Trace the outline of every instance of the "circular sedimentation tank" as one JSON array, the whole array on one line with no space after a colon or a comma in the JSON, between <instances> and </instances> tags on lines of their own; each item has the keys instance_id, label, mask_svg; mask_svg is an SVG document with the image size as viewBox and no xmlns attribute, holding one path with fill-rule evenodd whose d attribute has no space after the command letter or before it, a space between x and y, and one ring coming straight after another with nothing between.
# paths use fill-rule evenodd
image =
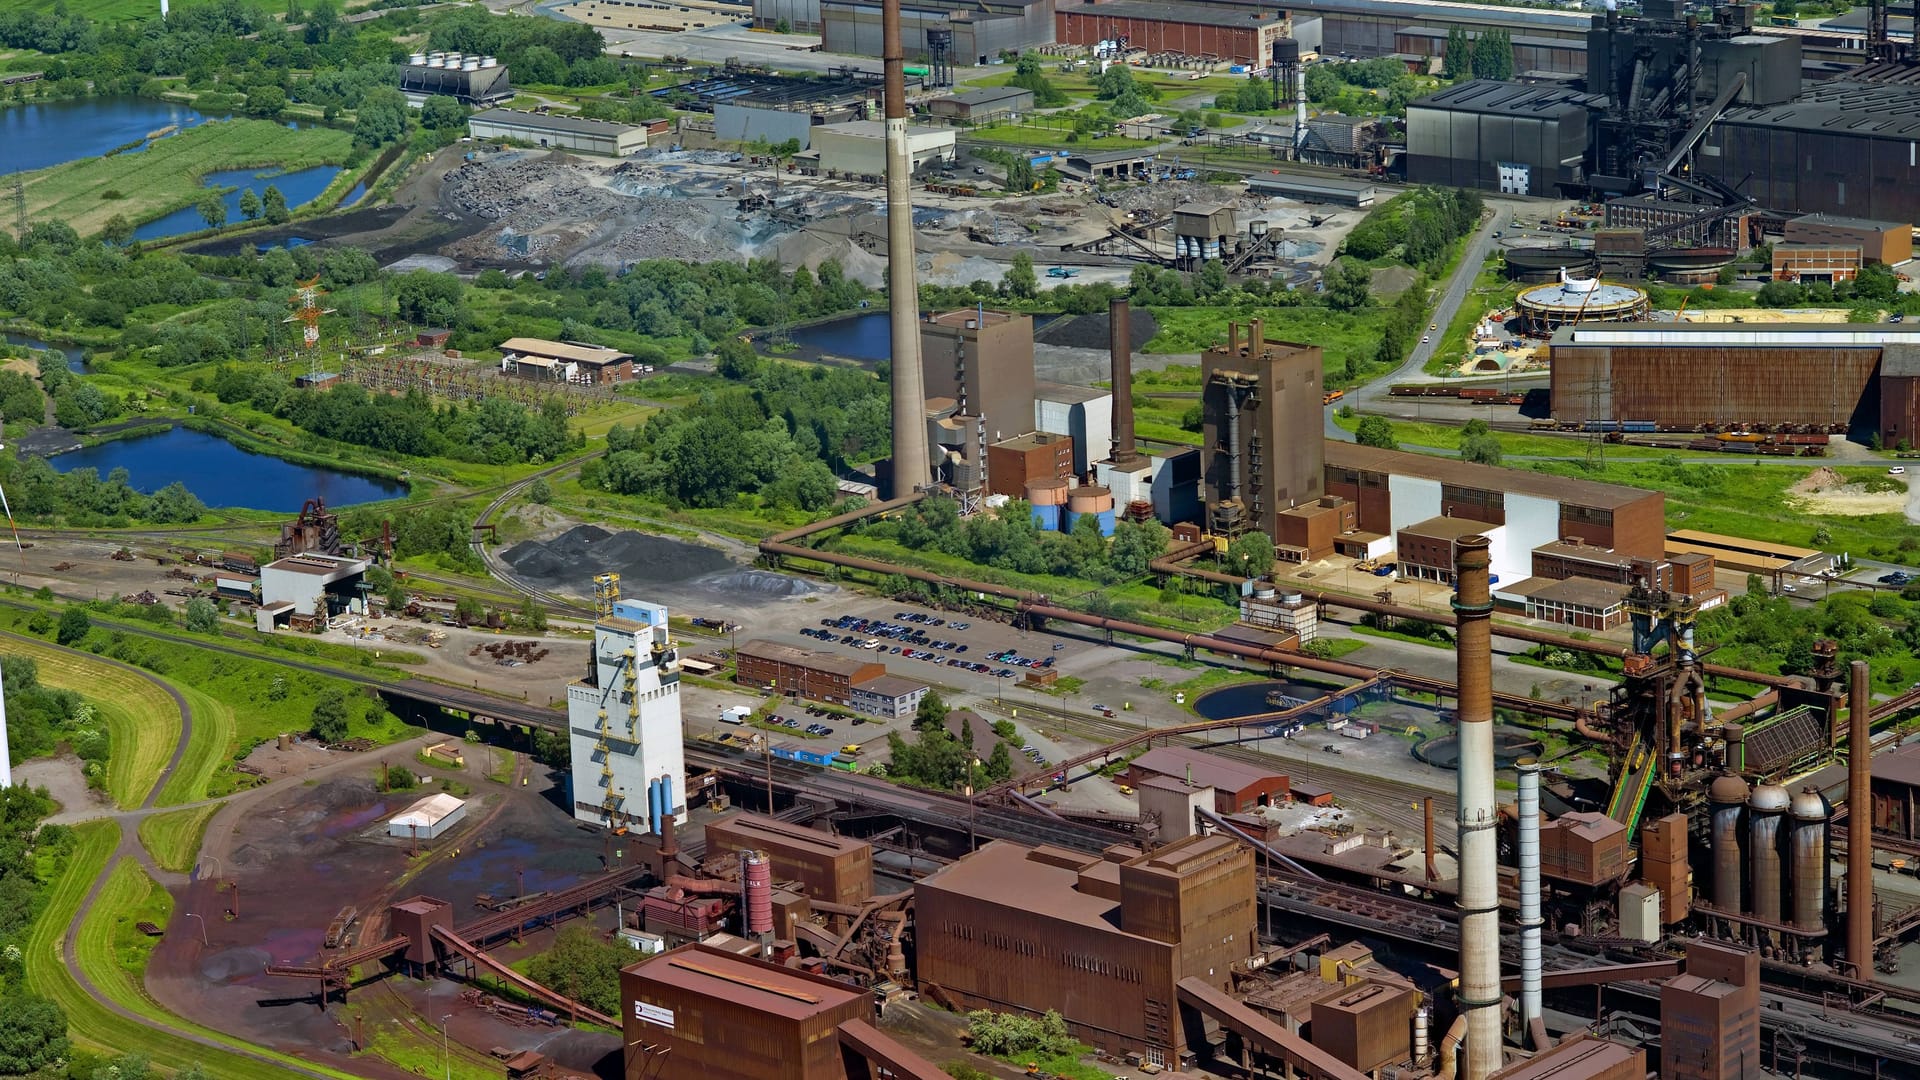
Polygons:
<instances>
[{"instance_id":1,"label":"circular sedimentation tank","mask_svg":"<svg viewBox=\"0 0 1920 1080\"><path fill-rule=\"evenodd\" d=\"M1510 731L1495 731L1493 748L1496 768L1512 767L1520 759L1540 756L1544 751L1544 744L1539 740L1523 733ZM1413 755L1427 764L1446 769L1458 769L1459 749L1457 735L1443 735L1420 742L1413 749Z\"/></svg>"},{"instance_id":2,"label":"circular sedimentation tank","mask_svg":"<svg viewBox=\"0 0 1920 1080\"><path fill-rule=\"evenodd\" d=\"M1648 295L1644 290L1631 286L1563 275L1561 280L1532 287L1521 292L1516 301L1516 307L1528 331L1537 334L1549 334L1560 327L1582 323L1627 321L1644 318L1648 310Z\"/></svg>"},{"instance_id":3,"label":"circular sedimentation tank","mask_svg":"<svg viewBox=\"0 0 1920 1080\"><path fill-rule=\"evenodd\" d=\"M1735 260L1737 253L1727 248L1689 248L1653 252L1648 257L1647 264L1648 272L1675 284L1701 284L1715 281L1720 271Z\"/></svg>"},{"instance_id":4,"label":"circular sedimentation tank","mask_svg":"<svg viewBox=\"0 0 1920 1080\"><path fill-rule=\"evenodd\" d=\"M1558 281L1562 271L1571 276L1590 277L1598 273L1599 261L1591 250L1562 246L1557 247L1527 247L1511 249L1504 256L1507 275L1512 280L1527 282L1546 283Z\"/></svg>"}]
</instances>

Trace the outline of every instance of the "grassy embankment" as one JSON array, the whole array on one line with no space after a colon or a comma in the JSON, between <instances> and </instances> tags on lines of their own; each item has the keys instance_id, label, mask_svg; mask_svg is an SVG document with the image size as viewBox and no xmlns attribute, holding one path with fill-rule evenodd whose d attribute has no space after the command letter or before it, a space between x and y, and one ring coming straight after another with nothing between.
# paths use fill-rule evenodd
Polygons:
<instances>
[{"instance_id":1,"label":"grassy embankment","mask_svg":"<svg viewBox=\"0 0 1920 1080\"><path fill-rule=\"evenodd\" d=\"M36 220L56 218L67 222L83 235L97 233L115 213L137 224L194 204L204 192L200 178L213 171L254 167L292 170L347 161L351 146L351 133L322 127L298 130L265 120L212 121L151 143L140 153L85 158L24 175L24 189L29 215Z\"/></svg>"},{"instance_id":2,"label":"grassy embankment","mask_svg":"<svg viewBox=\"0 0 1920 1080\"><path fill-rule=\"evenodd\" d=\"M221 808L217 805L207 805L145 817L139 823L138 836L161 869L176 872L185 872L195 864L208 825L213 815Z\"/></svg>"},{"instance_id":3,"label":"grassy embankment","mask_svg":"<svg viewBox=\"0 0 1920 1080\"><path fill-rule=\"evenodd\" d=\"M102 663L85 654L32 641L8 638L3 643L6 653L34 660L42 684L79 693L92 704L107 731L111 748L106 779L107 792L118 807L131 808L141 805L179 742L183 723L180 710L163 688L150 679L116 665Z\"/></svg>"}]
</instances>

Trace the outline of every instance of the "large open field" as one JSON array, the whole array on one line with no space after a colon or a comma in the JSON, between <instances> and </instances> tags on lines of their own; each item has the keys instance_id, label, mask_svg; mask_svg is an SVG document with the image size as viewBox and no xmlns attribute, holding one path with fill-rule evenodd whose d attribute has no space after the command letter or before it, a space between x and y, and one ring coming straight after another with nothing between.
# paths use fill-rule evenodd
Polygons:
<instances>
[{"instance_id":1,"label":"large open field","mask_svg":"<svg viewBox=\"0 0 1920 1080\"><path fill-rule=\"evenodd\" d=\"M153 142L142 152L83 159L25 175L25 194L29 215L36 220L57 217L84 235L98 232L113 215L119 214L136 224L193 204L203 191L199 181L207 173L223 169L281 167L293 169L345 162L351 147L351 133L327 128L296 130L265 120L214 121Z\"/></svg>"},{"instance_id":2,"label":"large open field","mask_svg":"<svg viewBox=\"0 0 1920 1080\"><path fill-rule=\"evenodd\" d=\"M159 13L159 0L9 0L8 7L15 10L52 12L56 7L64 7L67 13L107 22L157 18ZM191 6L200 0L184 0L171 5L175 11L184 6Z\"/></svg>"}]
</instances>

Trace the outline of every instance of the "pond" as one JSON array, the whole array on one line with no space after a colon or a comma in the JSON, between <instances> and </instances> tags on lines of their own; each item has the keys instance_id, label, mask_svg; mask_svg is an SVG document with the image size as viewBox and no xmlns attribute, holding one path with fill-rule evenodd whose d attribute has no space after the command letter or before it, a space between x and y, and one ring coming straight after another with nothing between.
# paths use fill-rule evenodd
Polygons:
<instances>
[{"instance_id":1,"label":"pond","mask_svg":"<svg viewBox=\"0 0 1920 1080\"><path fill-rule=\"evenodd\" d=\"M860 361L881 361L891 357L890 313L882 308L790 330L787 337L795 344L827 355ZM1033 315L1035 333L1061 316L1053 314Z\"/></svg>"},{"instance_id":2,"label":"pond","mask_svg":"<svg viewBox=\"0 0 1920 1080\"><path fill-rule=\"evenodd\" d=\"M202 186L210 188L234 188L223 196L229 223L241 221L240 206L241 193L248 189L260 196L268 186L277 187L284 197L289 209L294 209L319 195L341 170L341 166L319 166L282 174L271 169L236 169L211 172L203 178ZM207 226L197 207L189 206L140 225L134 232L134 239L145 241L161 239L204 230Z\"/></svg>"},{"instance_id":3,"label":"pond","mask_svg":"<svg viewBox=\"0 0 1920 1080\"><path fill-rule=\"evenodd\" d=\"M347 472L292 463L269 455L252 453L218 437L176 426L158 433L102 443L48 459L55 470L64 473L80 468L95 468L103 477L116 468L127 468L132 487L147 494L178 480L211 508L244 508L290 513L298 512L307 499L320 498L335 507L399 497L408 491L404 484Z\"/></svg>"},{"instance_id":4,"label":"pond","mask_svg":"<svg viewBox=\"0 0 1920 1080\"><path fill-rule=\"evenodd\" d=\"M1227 687L1206 693L1192 703L1194 711L1202 718L1208 720L1226 720L1239 717L1273 712L1322 697L1329 691L1326 687L1291 682L1262 681ZM1268 694L1275 693L1292 700L1284 704L1268 703Z\"/></svg>"},{"instance_id":5,"label":"pond","mask_svg":"<svg viewBox=\"0 0 1920 1080\"><path fill-rule=\"evenodd\" d=\"M132 96L120 96L16 105L0 109L0 145L7 149L0 157L0 173L35 170L82 158L102 155L169 126L191 127L210 118L189 106Z\"/></svg>"},{"instance_id":6,"label":"pond","mask_svg":"<svg viewBox=\"0 0 1920 1080\"><path fill-rule=\"evenodd\" d=\"M63 343L46 341L9 332L0 333L0 342L10 345L22 346L32 349L57 351L65 357L67 366L70 371L77 373L85 372L87 368L83 358L83 350L81 346L70 342Z\"/></svg>"}]
</instances>

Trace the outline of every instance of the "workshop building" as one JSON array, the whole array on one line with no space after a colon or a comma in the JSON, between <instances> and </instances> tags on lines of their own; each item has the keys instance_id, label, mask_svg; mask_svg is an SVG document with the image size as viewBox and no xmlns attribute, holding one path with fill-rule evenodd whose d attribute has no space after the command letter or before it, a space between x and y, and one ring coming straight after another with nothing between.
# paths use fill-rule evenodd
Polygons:
<instances>
[{"instance_id":1,"label":"workshop building","mask_svg":"<svg viewBox=\"0 0 1920 1080\"><path fill-rule=\"evenodd\" d=\"M1288 19L1280 7L1258 12L1244 7L1126 0L1102 0L1096 3L1067 3L1055 8L1055 39L1062 45L1095 46L1104 41L1118 42L1121 49L1211 58L1264 71L1272 54L1272 42L1288 36Z\"/></svg>"},{"instance_id":2,"label":"workshop building","mask_svg":"<svg viewBox=\"0 0 1920 1080\"><path fill-rule=\"evenodd\" d=\"M1580 577L1557 579L1532 577L1508 586L1495 586L1494 602L1497 608L1526 617L1589 631L1610 630L1627 621L1626 598L1631 586Z\"/></svg>"},{"instance_id":3,"label":"workshop building","mask_svg":"<svg viewBox=\"0 0 1920 1080\"><path fill-rule=\"evenodd\" d=\"M828 177L885 177L885 157L884 124L881 120L855 120L812 127L811 148L794 159L804 167ZM907 139L913 170L917 172L932 165L950 163L955 160L957 143L955 129L908 125Z\"/></svg>"},{"instance_id":4,"label":"workshop building","mask_svg":"<svg viewBox=\"0 0 1920 1080\"><path fill-rule=\"evenodd\" d=\"M618 350L582 343L515 337L501 343L503 373L523 378L557 378L553 371L569 376L561 381L575 381L592 385L614 384L633 379L633 356Z\"/></svg>"},{"instance_id":5,"label":"workshop building","mask_svg":"<svg viewBox=\"0 0 1920 1080\"><path fill-rule=\"evenodd\" d=\"M888 674L852 682L849 691L848 706L859 712L887 719L895 719L913 716L917 712L920 702L930 690L929 684L921 680Z\"/></svg>"},{"instance_id":6,"label":"workshop building","mask_svg":"<svg viewBox=\"0 0 1920 1080\"><path fill-rule=\"evenodd\" d=\"M1163 778L1192 786L1212 788L1215 793L1214 811L1224 816L1284 802L1289 792L1288 777L1256 766L1183 747L1165 746L1149 750L1130 762L1123 782L1136 787L1153 778Z\"/></svg>"},{"instance_id":7,"label":"workshop building","mask_svg":"<svg viewBox=\"0 0 1920 1080\"><path fill-rule=\"evenodd\" d=\"M1773 246L1770 265L1772 279L1785 281L1835 283L1854 280L1862 264L1862 249L1856 245L1834 245L1780 242Z\"/></svg>"},{"instance_id":8,"label":"workshop building","mask_svg":"<svg viewBox=\"0 0 1920 1080\"><path fill-rule=\"evenodd\" d=\"M709 855L731 855L743 850L761 851L770 858L775 880L800 882L809 898L838 904L859 905L873 894L872 846L864 841L842 837L759 814L741 812L711 821L705 827L706 850Z\"/></svg>"},{"instance_id":9,"label":"workshop building","mask_svg":"<svg viewBox=\"0 0 1920 1080\"><path fill-rule=\"evenodd\" d=\"M1186 838L1143 856L1114 852L1123 862L1049 846L1033 848L998 840L918 881L913 892L921 996L951 1001L958 1010L987 1009L1035 1014L1057 1009L1077 1037L1114 1058L1137 1052L1146 1064L1171 1068L1187 1056L1187 1033L1180 1022L1176 985L1192 977L1225 991L1233 965L1250 957L1257 945L1253 854L1235 840L1218 835Z\"/></svg>"},{"instance_id":10,"label":"workshop building","mask_svg":"<svg viewBox=\"0 0 1920 1080\"><path fill-rule=\"evenodd\" d=\"M388 821L388 837L415 840L435 840L448 832L466 817L467 804L456 796L442 792L422 798Z\"/></svg>"},{"instance_id":11,"label":"workshop building","mask_svg":"<svg viewBox=\"0 0 1920 1080\"><path fill-rule=\"evenodd\" d=\"M648 132L645 127L606 121L497 108L473 114L468 121L470 135L477 140L509 140L540 147L619 157L627 156L647 146Z\"/></svg>"},{"instance_id":12,"label":"workshop building","mask_svg":"<svg viewBox=\"0 0 1920 1080\"><path fill-rule=\"evenodd\" d=\"M947 62L961 66L984 66L1002 52L1021 53L1052 43L1055 31L1055 0L902 0L900 10L902 46L909 64L930 61L930 39L947 34ZM801 3L818 2L823 52L877 58L882 55L882 6L879 0L797 0ZM755 0L757 8L770 0ZM773 0L777 3L792 3L796 0Z\"/></svg>"},{"instance_id":13,"label":"workshop building","mask_svg":"<svg viewBox=\"0 0 1920 1080\"><path fill-rule=\"evenodd\" d=\"M871 992L846 983L699 944L690 944L643 960L621 971L623 1041L627 1048L625 1076L695 1076L707 1080L846 1080L848 1074L837 1030L845 1022L872 1020L875 1011Z\"/></svg>"},{"instance_id":14,"label":"workshop building","mask_svg":"<svg viewBox=\"0 0 1920 1080\"><path fill-rule=\"evenodd\" d=\"M1013 117L1032 110L1035 103L1033 91L1016 86L977 89L932 101L929 105L930 114L958 125L976 125Z\"/></svg>"},{"instance_id":15,"label":"workshop building","mask_svg":"<svg viewBox=\"0 0 1920 1080\"><path fill-rule=\"evenodd\" d=\"M1399 576L1404 579L1428 580L1449 584L1453 581L1455 552L1460 540L1470 536L1487 534L1491 540L1503 527L1468 518L1435 517L1401 528L1395 537Z\"/></svg>"}]
</instances>

